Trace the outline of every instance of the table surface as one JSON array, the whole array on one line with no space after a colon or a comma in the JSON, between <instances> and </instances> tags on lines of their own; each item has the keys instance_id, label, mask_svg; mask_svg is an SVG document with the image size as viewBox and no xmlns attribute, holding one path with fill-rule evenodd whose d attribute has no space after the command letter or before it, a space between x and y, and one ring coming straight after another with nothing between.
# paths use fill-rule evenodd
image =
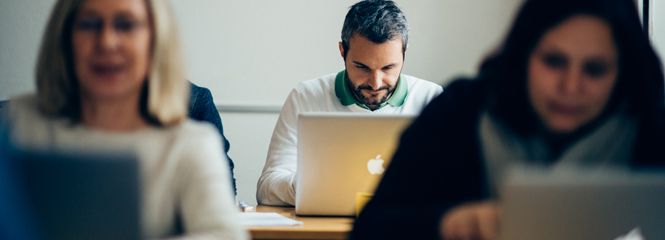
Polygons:
<instances>
[{"instance_id":1,"label":"table surface","mask_svg":"<svg viewBox=\"0 0 665 240\"><path fill-rule=\"evenodd\" d=\"M348 217L301 217L295 215L295 209L290 207L257 206L256 212L275 212L292 219L303 222L303 225L293 226L284 226L268 227L264 226L258 227L250 227L249 229L252 239L347 239L353 224L354 218Z\"/></svg>"}]
</instances>

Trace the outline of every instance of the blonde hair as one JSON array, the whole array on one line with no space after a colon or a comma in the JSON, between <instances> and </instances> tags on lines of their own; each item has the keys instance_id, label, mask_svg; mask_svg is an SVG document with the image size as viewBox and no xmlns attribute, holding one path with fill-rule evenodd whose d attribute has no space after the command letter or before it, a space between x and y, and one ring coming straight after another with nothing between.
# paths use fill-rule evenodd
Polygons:
<instances>
[{"instance_id":1,"label":"blonde hair","mask_svg":"<svg viewBox=\"0 0 665 240\"><path fill-rule=\"evenodd\" d=\"M151 61L146 85L147 89L143 94L140 108L147 120L152 121L159 125L168 126L176 124L186 119L188 110L187 105L189 97L189 86L184 77L183 57L174 15L168 0L145 0L152 25L152 38ZM80 92L73 65L73 56L71 35L74 21L78 10L85 0L58 0L52 11L42 41L37 62L36 70L37 100L40 111L48 116L63 116L76 120L80 119Z\"/></svg>"}]
</instances>

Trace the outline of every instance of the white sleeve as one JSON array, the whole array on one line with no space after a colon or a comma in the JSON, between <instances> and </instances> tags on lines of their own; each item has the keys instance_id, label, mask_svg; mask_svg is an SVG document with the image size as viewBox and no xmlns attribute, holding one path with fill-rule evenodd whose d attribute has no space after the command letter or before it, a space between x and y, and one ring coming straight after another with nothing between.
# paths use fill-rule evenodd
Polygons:
<instances>
[{"instance_id":1,"label":"white sleeve","mask_svg":"<svg viewBox=\"0 0 665 240\"><path fill-rule=\"evenodd\" d=\"M219 146L222 146L220 137L211 126L206 125L205 131L196 131L196 134L185 137L185 145L183 157L178 164L178 173L176 181L177 193L177 206L182 217L184 235L173 239L248 239L248 235L239 222L239 211L235 204L231 186L227 162Z\"/></svg>"},{"instance_id":2,"label":"white sleeve","mask_svg":"<svg viewBox=\"0 0 665 240\"><path fill-rule=\"evenodd\" d=\"M271 140L265 165L257 185L257 200L259 204L284 206L285 205L295 205L295 191L294 187L297 164L297 119L299 111L298 103L299 99L299 94L295 88L289 95L283 107L275 127Z\"/></svg>"}]
</instances>

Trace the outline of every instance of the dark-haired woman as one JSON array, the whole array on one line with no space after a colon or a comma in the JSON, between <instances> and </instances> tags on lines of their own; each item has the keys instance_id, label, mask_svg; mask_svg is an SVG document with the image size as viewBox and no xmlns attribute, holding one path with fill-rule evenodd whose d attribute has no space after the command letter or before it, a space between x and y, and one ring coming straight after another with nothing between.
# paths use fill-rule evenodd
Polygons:
<instances>
[{"instance_id":1,"label":"dark-haired woman","mask_svg":"<svg viewBox=\"0 0 665 240\"><path fill-rule=\"evenodd\" d=\"M419 118L405 131L391 164L372 199L356 221L352 235L353 239L495 239L498 232L500 210L497 203L496 186L500 184L507 168L516 165L534 165L548 168L569 167L588 169L615 167L630 169L665 165L661 148L665 138L663 84L661 64L642 28L634 1L628 0L527 0L522 6L509 34L499 50L483 62L476 79L461 79L453 82L424 110Z\"/></svg>"}]
</instances>

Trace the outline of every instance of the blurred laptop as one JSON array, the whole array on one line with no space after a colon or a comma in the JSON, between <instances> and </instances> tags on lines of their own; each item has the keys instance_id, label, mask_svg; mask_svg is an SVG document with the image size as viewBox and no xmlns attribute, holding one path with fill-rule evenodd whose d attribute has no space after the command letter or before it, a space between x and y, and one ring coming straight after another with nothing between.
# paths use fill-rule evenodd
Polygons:
<instances>
[{"instance_id":1,"label":"blurred laptop","mask_svg":"<svg viewBox=\"0 0 665 240\"><path fill-rule=\"evenodd\" d=\"M506 240L559 240L563 239L574 240L602 239L607 240L648 240L665 239L665 172L661 171L630 173L626 172L604 171L586 172L576 171L557 173L515 171L508 178L502 190L501 239Z\"/></svg>"},{"instance_id":2,"label":"blurred laptop","mask_svg":"<svg viewBox=\"0 0 665 240\"><path fill-rule=\"evenodd\" d=\"M19 194L21 190L16 177L16 171L15 162L10 157L10 148L7 142L7 137L4 132L0 124L0 239L15 240L29 240L36 239L31 223L27 220L28 214L21 195Z\"/></svg>"},{"instance_id":3,"label":"blurred laptop","mask_svg":"<svg viewBox=\"0 0 665 240\"><path fill-rule=\"evenodd\" d=\"M39 239L53 240L68 239L141 239L140 212L139 167L136 159L133 155L93 153L63 153L14 150L10 156L17 164L17 179L20 184L24 201L32 227Z\"/></svg>"},{"instance_id":4,"label":"blurred laptop","mask_svg":"<svg viewBox=\"0 0 665 240\"><path fill-rule=\"evenodd\" d=\"M296 185L296 214L305 215L351 216L355 214L356 193L372 193L380 179L398 143L398 139L402 132L413 119L414 115L392 115L345 113L306 113L300 115L298 121L298 161Z\"/></svg>"}]
</instances>

